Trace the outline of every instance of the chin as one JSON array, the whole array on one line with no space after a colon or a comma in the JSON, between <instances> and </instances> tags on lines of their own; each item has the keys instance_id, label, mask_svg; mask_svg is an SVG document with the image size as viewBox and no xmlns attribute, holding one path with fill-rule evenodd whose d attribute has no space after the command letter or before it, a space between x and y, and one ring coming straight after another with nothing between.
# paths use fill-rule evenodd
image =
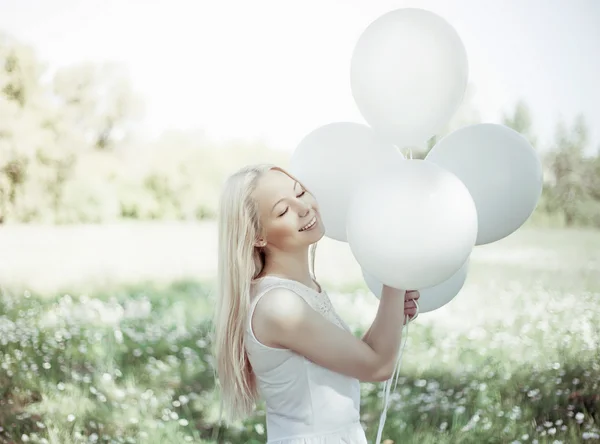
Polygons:
<instances>
[{"instance_id":1,"label":"chin","mask_svg":"<svg viewBox=\"0 0 600 444\"><path fill-rule=\"evenodd\" d=\"M318 226L313 231L312 235L313 241L310 243L314 243L320 240L324 237L325 233L325 228L323 224L319 220Z\"/></svg>"},{"instance_id":2,"label":"chin","mask_svg":"<svg viewBox=\"0 0 600 444\"><path fill-rule=\"evenodd\" d=\"M306 243L307 245L311 245L317 242L323 238L325 233L325 229L322 223L319 222L317 227L305 233L301 233L302 243Z\"/></svg>"}]
</instances>

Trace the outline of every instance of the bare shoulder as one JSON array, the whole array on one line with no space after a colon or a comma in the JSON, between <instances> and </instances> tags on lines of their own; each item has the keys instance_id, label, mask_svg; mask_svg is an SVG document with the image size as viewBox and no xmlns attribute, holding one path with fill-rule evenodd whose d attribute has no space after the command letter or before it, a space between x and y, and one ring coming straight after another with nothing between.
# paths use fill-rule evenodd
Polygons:
<instances>
[{"instance_id":1,"label":"bare shoulder","mask_svg":"<svg viewBox=\"0 0 600 444\"><path fill-rule=\"evenodd\" d=\"M288 289L281 287L276 287L266 292L257 303L253 317L254 321L253 325L255 330L268 330L274 333L281 333L287 330L294 329L301 323L303 318L307 315L307 310L312 310L300 296Z\"/></svg>"}]
</instances>

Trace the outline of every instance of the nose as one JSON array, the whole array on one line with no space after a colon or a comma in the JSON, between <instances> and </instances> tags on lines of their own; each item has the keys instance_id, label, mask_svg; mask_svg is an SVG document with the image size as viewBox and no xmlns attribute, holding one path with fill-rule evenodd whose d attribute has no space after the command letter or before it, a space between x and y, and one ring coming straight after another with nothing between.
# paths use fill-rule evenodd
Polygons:
<instances>
[{"instance_id":1,"label":"nose","mask_svg":"<svg viewBox=\"0 0 600 444\"><path fill-rule=\"evenodd\" d=\"M309 205L303 205L303 206L298 214L299 214L300 217L303 218L309 215L311 208Z\"/></svg>"}]
</instances>

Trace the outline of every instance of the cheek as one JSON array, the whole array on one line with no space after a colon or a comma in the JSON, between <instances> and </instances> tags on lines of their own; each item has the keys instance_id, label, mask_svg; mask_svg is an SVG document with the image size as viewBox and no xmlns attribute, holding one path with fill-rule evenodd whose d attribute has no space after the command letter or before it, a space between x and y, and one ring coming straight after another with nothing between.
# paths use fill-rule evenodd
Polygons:
<instances>
[{"instance_id":1,"label":"cheek","mask_svg":"<svg viewBox=\"0 0 600 444\"><path fill-rule=\"evenodd\" d=\"M271 242L276 243L297 233L297 224L293 223L290 217L283 216L283 217L271 222L269 225L267 233L268 233L268 240Z\"/></svg>"}]
</instances>

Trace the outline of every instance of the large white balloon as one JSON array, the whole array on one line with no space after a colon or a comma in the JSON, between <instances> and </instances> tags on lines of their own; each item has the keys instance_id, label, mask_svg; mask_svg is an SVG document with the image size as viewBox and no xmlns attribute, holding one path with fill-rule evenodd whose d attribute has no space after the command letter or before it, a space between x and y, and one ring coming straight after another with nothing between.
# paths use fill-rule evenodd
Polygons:
<instances>
[{"instance_id":1,"label":"large white balloon","mask_svg":"<svg viewBox=\"0 0 600 444\"><path fill-rule=\"evenodd\" d=\"M349 122L336 122L318 128L307 135L300 143L293 153L290 163L289 172L299 179L315 197L319 204L321 215L327 236L339 241L346 241L346 217L351 197L361 182L371 176L404 160L402 154L392 145L383 141L366 125Z\"/></svg>"},{"instance_id":2,"label":"large white balloon","mask_svg":"<svg viewBox=\"0 0 600 444\"><path fill-rule=\"evenodd\" d=\"M427 288L419 289L420 294L419 303L419 313L425 313L433 311L440 308L448 303L458 295L466 280L468 272L470 259L468 259L459 270L447 280L435 286ZM382 285L379 281L362 269L364 280L370 290L377 298L381 298Z\"/></svg>"},{"instance_id":3,"label":"large white balloon","mask_svg":"<svg viewBox=\"0 0 600 444\"><path fill-rule=\"evenodd\" d=\"M351 90L356 103L365 120L376 130L399 147L419 146L440 130L457 110L465 94L468 78L468 64L466 50L458 34L450 24L434 13L420 9L406 8L389 12L378 18L367 27L356 44L351 61Z\"/></svg>"},{"instance_id":4,"label":"large white balloon","mask_svg":"<svg viewBox=\"0 0 600 444\"><path fill-rule=\"evenodd\" d=\"M426 157L427 161L432 162L452 172L466 185L474 199L478 216L478 235L476 245L482 245L497 241L513 233L530 217L540 199L543 183L543 174L540 158L526 138L512 129L503 125L484 123L464 127L450 134L437 143Z\"/></svg>"},{"instance_id":5,"label":"large white balloon","mask_svg":"<svg viewBox=\"0 0 600 444\"><path fill-rule=\"evenodd\" d=\"M415 289L431 287L449 279L465 262L473 249L477 233L477 216L474 202L466 187L455 175L432 163L421 160L406 160L396 166L395 171L373 177L358 190L352 200L348 214L347 231L349 245L354 256L362 268L379 281L393 288L406 289Z\"/></svg>"}]
</instances>

